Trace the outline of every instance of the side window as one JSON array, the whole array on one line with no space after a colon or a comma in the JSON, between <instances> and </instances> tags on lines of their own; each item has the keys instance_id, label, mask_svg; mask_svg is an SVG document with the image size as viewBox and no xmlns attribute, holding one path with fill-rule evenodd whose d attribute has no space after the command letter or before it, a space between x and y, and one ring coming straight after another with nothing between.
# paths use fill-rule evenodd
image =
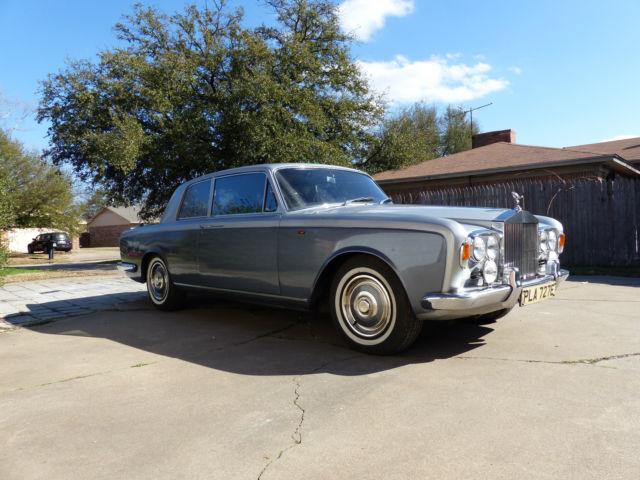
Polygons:
<instances>
[{"instance_id":1,"label":"side window","mask_svg":"<svg viewBox=\"0 0 640 480\"><path fill-rule=\"evenodd\" d=\"M266 190L264 208L264 212L275 212L278 206L276 198L272 188L270 182L267 182L267 186Z\"/></svg>"},{"instance_id":2,"label":"side window","mask_svg":"<svg viewBox=\"0 0 640 480\"><path fill-rule=\"evenodd\" d=\"M216 178L215 185L212 214L216 215L220 215L254 213L262 212L264 199L266 176L261 173L249 173Z\"/></svg>"},{"instance_id":3,"label":"side window","mask_svg":"<svg viewBox=\"0 0 640 480\"><path fill-rule=\"evenodd\" d=\"M178 218L181 219L185 218L202 217L207 215L207 210L210 194L211 180L207 180L190 185L184 195Z\"/></svg>"}]
</instances>

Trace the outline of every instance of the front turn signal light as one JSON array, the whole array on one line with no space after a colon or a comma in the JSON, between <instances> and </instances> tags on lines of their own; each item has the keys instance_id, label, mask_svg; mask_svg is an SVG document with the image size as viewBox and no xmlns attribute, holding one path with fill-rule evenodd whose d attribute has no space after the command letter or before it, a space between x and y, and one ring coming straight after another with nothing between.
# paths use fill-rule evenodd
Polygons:
<instances>
[{"instance_id":1,"label":"front turn signal light","mask_svg":"<svg viewBox=\"0 0 640 480\"><path fill-rule=\"evenodd\" d=\"M467 263L470 258L471 254L471 243L467 242L464 242L461 247L460 254L460 262L462 266L466 266Z\"/></svg>"},{"instance_id":2,"label":"front turn signal light","mask_svg":"<svg viewBox=\"0 0 640 480\"><path fill-rule=\"evenodd\" d=\"M566 237L564 233L561 233L558 238L558 253L562 253L564 249Z\"/></svg>"}]
</instances>

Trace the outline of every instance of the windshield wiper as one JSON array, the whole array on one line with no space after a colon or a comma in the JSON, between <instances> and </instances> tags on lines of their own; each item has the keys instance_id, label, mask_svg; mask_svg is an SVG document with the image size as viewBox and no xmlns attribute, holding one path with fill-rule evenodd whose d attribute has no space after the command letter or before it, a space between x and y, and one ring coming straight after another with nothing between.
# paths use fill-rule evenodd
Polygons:
<instances>
[{"instance_id":1,"label":"windshield wiper","mask_svg":"<svg viewBox=\"0 0 640 480\"><path fill-rule=\"evenodd\" d=\"M358 198L346 200L343 204L343 206L353 203L369 203L374 201L373 197L358 197Z\"/></svg>"}]
</instances>

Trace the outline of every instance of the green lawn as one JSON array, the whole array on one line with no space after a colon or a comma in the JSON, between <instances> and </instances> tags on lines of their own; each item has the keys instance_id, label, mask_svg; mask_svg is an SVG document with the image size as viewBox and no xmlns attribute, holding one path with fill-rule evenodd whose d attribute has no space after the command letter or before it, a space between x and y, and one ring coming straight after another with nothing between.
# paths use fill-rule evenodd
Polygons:
<instances>
[{"instance_id":1,"label":"green lawn","mask_svg":"<svg viewBox=\"0 0 640 480\"><path fill-rule=\"evenodd\" d=\"M11 267L7 267L3 268L0 268L0 278L18 274L31 273L37 272L42 270L34 269L30 269Z\"/></svg>"}]
</instances>

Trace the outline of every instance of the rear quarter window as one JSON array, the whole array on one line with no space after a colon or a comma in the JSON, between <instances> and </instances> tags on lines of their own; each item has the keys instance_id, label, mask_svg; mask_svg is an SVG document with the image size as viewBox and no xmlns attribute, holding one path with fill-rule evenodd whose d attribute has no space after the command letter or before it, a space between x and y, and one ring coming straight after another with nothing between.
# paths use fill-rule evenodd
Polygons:
<instances>
[{"instance_id":1,"label":"rear quarter window","mask_svg":"<svg viewBox=\"0 0 640 480\"><path fill-rule=\"evenodd\" d=\"M179 219L201 217L207 216L211 185L211 180L206 180L190 185L185 192L178 216Z\"/></svg>"}]
</instances>

